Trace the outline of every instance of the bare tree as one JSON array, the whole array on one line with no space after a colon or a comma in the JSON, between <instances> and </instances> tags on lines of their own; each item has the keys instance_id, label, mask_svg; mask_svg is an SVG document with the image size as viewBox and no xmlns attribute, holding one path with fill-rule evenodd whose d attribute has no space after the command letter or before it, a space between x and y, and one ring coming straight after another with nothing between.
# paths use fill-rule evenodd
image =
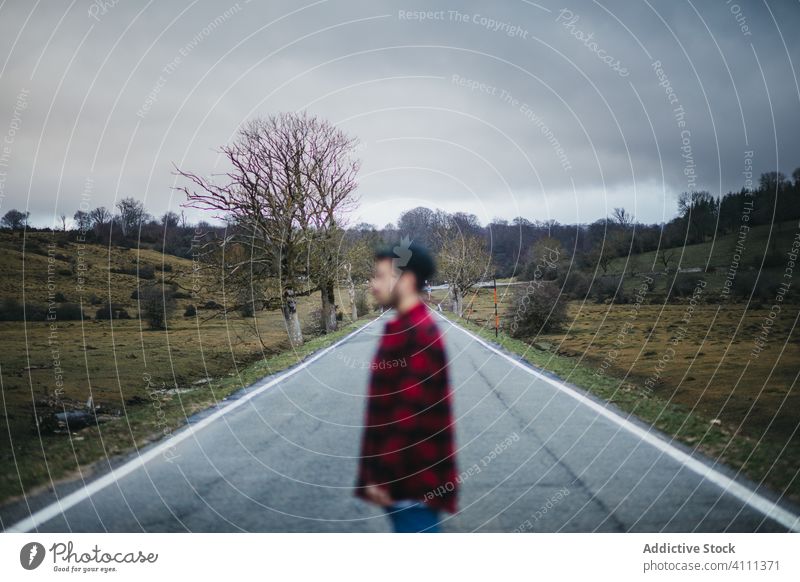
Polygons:
<instances>
[{"instance_id":1,"label":"bare tree","mask_svg":"<svg viewBox=\"0 0 800 582\"><path fill-rule=\"evenodd\" d=\"M149 217L142 202L132 197L127 197L122 199L116 204L119 214L119 222L123 236L128 236L138 229L142 223L147 221Z\"/></svg>"},{"instance_id":2,"label":"bare tree","mask_svg":"<svg viewBox=\"0 0 800 582\"><path fill-rule=\"evenodd\" d=\"M482 237L471 235L463 236L455 229L451 229L442 238L439 254L439 276L447 281L450 291L452 311L460 317L463 313L463 298L476 283L493 273L490 254L486 248L486 244Z\"/></svg>"},{"instance_id":3,"label":"bare tree","mask_svg":"<svg viewBox=\"0 0 800 582\"><path fill-rule=\"evenodd\" d=\"M91 226L91 221L89 213L81 210L77 210L73 216L73 220L79 232L83 235L88 231Z\"/></svg>"},{"instance_id":4,"label":"bare tree","mask_svg":"<svg viewBox=\"0 0 800 582\"><path fill-rule=\"evenodd\" d=\"M104 206L100 206L90 211L89 216L93 227L101 227L109 223L112 219L112 215L110 211Z\"/></svg>"},{"instance_id":5,"label":"bare tree","mask_svg":"<svg viewBox=\"0 0 800 582\"><path fill-rule=\"evenodd\" d=\"M337 330L335 302L335 287L340 277L343 264L348 262L342 253L342 244L344 235L345 213L353 209L357 202L353 193L357 185L356 179L360 164L354 154L358 141L326 121L311 117L308 149L309 161L306 177L310 185L310 239L309 250L314 259L310 263L310 274L320 288L322 303L321 310L325 332Z\"/></svg>"},{"instance_id":6,"label":"bare tree","mask_svg":"<svg viewBox=\"0 0 800 582\"><path fill-rule=\"evenodd\" d=\"M612 219L620 226L624 228L630 227L633 223L633 216L622 207L615 207L612 213Z\"/></svg>"},{"instance_id":7,"label":"bare tree","mask_svg":"<svg viewBox=\"0 0 800 582\"><path fill-rule=\"evenodd\" d=\"M308 278L307 257L308 246L324 225L337 223L322 218L326 210L343 208L336 202L346 188L341 183L327 184L324 176L339 175L323 172L324 156L317 150L325 142L317 135L329 124L305 113L283 113L250 121L240 130L234 143L222 147L220 151L232 166L227 172L207 178L175 168L176 173L192 182L193 187L177 187L188 197L185 206L216 212L218 218L226 220L232 225L218 243L223 271L229 283L249 286L253 295L258 295L264 306L281 308L291 345L302 345L303 337L296 302L299 296L308 295L316 289L303 284Z\"/></svg>"},{"instance_id":8,"label":"bare tree","mask_svg":"<svg viewBox=\"0 0 800 582\"><path fill-rule=\"evenodd\" d=\"M666 273L669 273L670 269L670 265L674 262L675 255L674 251L669 251L662 249L658 254L659 261L663 264Z\"/></svg>"},{"instance_id":9,"label":"bare tree","mask_svg":"<svg viewBox=\"0 0 800 582\"><path fill-rule=\"evenodd\" d=\"M160 218L160 223L162 227L167 228L173 228L178 226L181 218L178 214L172 211L166 211Z\"/></svg>"}]
</instances>

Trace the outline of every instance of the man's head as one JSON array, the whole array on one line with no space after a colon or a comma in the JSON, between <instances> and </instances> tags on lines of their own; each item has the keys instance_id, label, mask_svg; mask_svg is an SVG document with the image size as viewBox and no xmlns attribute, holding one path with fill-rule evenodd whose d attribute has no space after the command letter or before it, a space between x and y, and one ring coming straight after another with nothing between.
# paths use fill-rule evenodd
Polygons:
<instances>
[{"instance_id":1,"label":"man's head","mask_svg":"<svg viewBox=\"0 0 800 582\"><path fill-rule=\"evenodd\" d=\"M426 282L435 272L435 264L429 252L422 245L404 240L400 245L384 247L377 249L374 256L375 261L371 283L372 294L377 302L384 307L396 307L401 300L410 296L419 294Z\"/></svg>"}]
</instances>

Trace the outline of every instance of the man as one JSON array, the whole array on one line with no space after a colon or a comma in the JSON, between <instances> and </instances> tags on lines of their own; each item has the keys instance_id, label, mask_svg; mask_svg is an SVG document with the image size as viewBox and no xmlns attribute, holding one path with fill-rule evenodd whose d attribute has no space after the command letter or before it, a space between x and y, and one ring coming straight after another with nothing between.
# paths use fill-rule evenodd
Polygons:
<instances>
[{"instance_id":1,"label":"man","mask_svg":"<svg viewBox=\"0 0 800 582\"><path fill-rule=\"evenodd\" d=\"M434 261L424 247L404 240L404 246L376 251L371 291L378 304L396 311L395 317L386 323L381 341L372 363L367 408L355 494L362 499L381 506L391 518L394 532L438 532L441 512L456 512L457 487L453 420L447 360L442 339L433 315L420 297L425 281L435 273Z\"/></svg>"}]
</instances>

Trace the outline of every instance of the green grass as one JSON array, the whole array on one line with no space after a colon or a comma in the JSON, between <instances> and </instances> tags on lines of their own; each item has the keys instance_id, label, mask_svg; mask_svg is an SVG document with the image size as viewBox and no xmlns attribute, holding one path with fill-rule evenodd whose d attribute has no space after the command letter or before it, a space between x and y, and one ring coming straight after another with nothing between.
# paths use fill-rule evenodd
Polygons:
<instances>
[{"instance_id":1,"label":"green grass","mask_svg":"<svg viewBox=\"0 0 800 582\"><path fill-rule=\"evenodd\" d=\"M739 232L717 236L712 241L680 247L647 252L614 259L609 263L608 274L615 274L637 272L662 271L665 267L658 256L663 253L671 253L674 257L671 267L690 268L704 268L708 265L724 272L731 266L739 236ZM791 242L797 231L797 223L792 220L768 225L760 225L751 228L743 239L743 250L740 261L740 269L758 268L765 253L769 251L784 253L791 247Z\"/></svg>"}]
</instances>

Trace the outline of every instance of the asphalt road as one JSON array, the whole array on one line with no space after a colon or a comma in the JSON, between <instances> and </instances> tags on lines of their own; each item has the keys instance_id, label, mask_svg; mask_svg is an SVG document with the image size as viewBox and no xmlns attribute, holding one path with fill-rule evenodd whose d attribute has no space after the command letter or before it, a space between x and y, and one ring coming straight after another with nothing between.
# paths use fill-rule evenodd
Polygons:
<instances>
[{"instance_id":1,"label":"asphalt road","mask_svg":"<svg viewBox=\"0 0 800 582\"><path fill-rule=\"evenodd\" d=\"M625 414L554 380L532 374L529 368L479 342L463 330L440 319L451 364L457 426L458 465L461 476L460 512L444 521L445 532L630 532L745 532L798 530L797 507L775 502L775 496L723 468L679 445L642 423L624 419ZM268 377L222 404L232 408L206 412L162 443L154 443L133 456L115 461L116 470L90 481L65 483L53 491L0 510L3 527L9 531L90 532L331 531L388 532L388 520L380 511L352 496L370 360L383 325L382 318L279 381Z\"/></svg>"}]
</instances>

